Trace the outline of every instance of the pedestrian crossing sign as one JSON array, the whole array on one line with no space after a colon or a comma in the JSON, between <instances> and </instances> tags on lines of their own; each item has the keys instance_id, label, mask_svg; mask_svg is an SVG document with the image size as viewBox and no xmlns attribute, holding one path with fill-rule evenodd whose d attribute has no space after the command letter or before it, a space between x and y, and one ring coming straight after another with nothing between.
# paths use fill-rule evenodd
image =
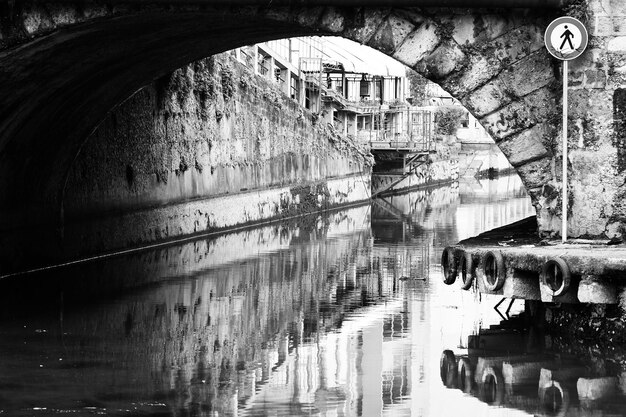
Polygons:
<instances>
[{"instance_id":1,"label":"pedestrian crossing sign","mask_svg":"<svg viewBox=\"0 0 626 417\"><path fill-rule=\"evenodd\" d=\"M584 25L578 20L572 17L564 16L566 17L560 17L552 21L545 31L544 40L546 47L551 55L561 60L571 60L576 58L582 54L587 46L588 42L588 34Z\"/></svg>"}]
</instances>

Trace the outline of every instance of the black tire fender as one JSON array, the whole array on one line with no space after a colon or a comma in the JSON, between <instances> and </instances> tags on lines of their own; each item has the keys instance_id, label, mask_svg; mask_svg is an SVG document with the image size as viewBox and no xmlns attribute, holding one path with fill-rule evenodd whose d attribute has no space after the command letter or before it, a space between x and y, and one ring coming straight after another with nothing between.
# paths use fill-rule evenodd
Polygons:
<instances>
[{"instance_id":1,"label":"black tire fender","mask_svg":"<svg viewBox=\"0 0 626 417\"><path fill-rule=\"evenodd\" d=\"M454 354L451 350L444 350L441 357L440 362L440 373L441 379L444 385L448 388L455 388L457 381L457 365L456 358Z\"/></svg>"},{"instance_id":2,"label":"black tire fender","mask_svg":"<svg viewBox=\"0 0 626 417\"><path fill-rule=\"evenodd\" d=\"M488 404L497 406L502 404L504 399L504 379L500 370L493 367L489 366L484 368L481 376L480 391L480 399L484 402Z\"/></svg>"},{"instance_id":3,"label":"black tire fender","mask_svg":"<svg viewBox=\"0 0 626 417\"><path fill-rule=\"evenodd\" d=\"M548 415L559 417L566 416L570 405L570 397L568 389L564 387L557 381L551 381L539 387L539 402L542 409Z\"/></svg>"},{"instance_id":4,"label":"black tire fender","mask_svg":"<svg viewBox=\"0 0 626 417\"><path fill-rule=\"evenodd\" d=\"M482 279L487 290L492 291L498 291L504 284L506 276L506 272L504 263L504 259L500 251L488 251L483 257L481 261Z\"/></svg>"},{"instance_id":5,"label":"black tire fender","mask_svg":"<svg viewBox=\"0 0 626 417\"><path fill-rule=\"evenodd\" d=\"M553 291L553 296L560 296L564 294L569 290L571 283L571 273L568 264L562 259L558 257L554 257L549 259L542 267L541 276L541 283Z\"/></svg>"},{"instance_id":6,"label":"black tire fender","mask_svg":"<svg viewBox=\"0 0 626 417\"><path fill-rule=\"evenodd\" d=\"M473 385L473 373L470 362L467 358L461 358L458 360L457 381L457 385L462 392L466 393L470 393L472 389Z\"/></svg>"},{"instance_id":7,"label":"black tire fender","mask_svg":"<svg viewBox=\"0 0 626 417\"><path fill-rule=\"evenodd\" d=\"M476 265L470 252L462 251L459 257L458 275L460 276L461 289L465 290L469 290L473 283L475 277L475 273Z\"/></svg>"},{"instance_id":8,"label":"black tire fender","mask_svg":"<svg viewBox=\"0 0 626 417\"><path fill-rule=\"evenodd\" d=\"M448 285L450 285L454 283L456 279L458 271L458 265L457 261L456 250L452 247L447 247L442 251L441 263L443 275L443 282Z\"/></svg>"}]
</instances>

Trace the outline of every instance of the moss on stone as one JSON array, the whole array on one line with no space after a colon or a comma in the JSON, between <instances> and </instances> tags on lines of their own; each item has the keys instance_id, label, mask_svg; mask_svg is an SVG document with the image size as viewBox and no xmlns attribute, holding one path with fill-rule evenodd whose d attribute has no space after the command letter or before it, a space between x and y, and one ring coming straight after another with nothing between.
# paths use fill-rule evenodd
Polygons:
<instances>
[{"instance_id":1,"label":"moss on stone","mask_svg":"<svg viewBox=\"0 0 626 417\"><path fill-rule=\"evenodd\" d=\"M583 24L587 25L590 16L589 11L589 7L588 0L571 0L564 6L563 11L564 15L567 16L573 17L581 21Z\"/></svg>"}]
</instances>

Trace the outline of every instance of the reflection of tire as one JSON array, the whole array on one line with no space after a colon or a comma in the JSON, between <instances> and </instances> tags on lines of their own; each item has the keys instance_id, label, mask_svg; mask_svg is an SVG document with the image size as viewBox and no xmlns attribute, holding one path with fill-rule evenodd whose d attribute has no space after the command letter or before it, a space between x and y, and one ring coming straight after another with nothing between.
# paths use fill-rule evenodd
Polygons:
<instances>
[{"instance_id":1,"label":"reflection of tire","mask_svg":"<svg viewBox=\"0 0 626 417\"><path fill-rule=\"evenodd\" d=\"M456 358L454 354L451 350L444 350L441 357L440 362L440 373L441 379L444 385L448 388L455 388L457 380L457 367Z\"/></svg>"},{"instance_id":2,"label":"reflection of tire","mask_svg":"<svg viewBox=\"0 0 626 417\"><path fill-rule=\"evenodd\" d=\"M539 400L541 408L545 413L546 415L550 416L561 417L566 415L570 405L570 398L568 390L562 387L559 382L551 381L539 388Z\"/></svg>"},{"instance_id":3,"label":"reflection of tire","mask_svg":"<svg viewBox=\"0 0 626 417\"><path fill-rule=\"evenodd\" d=\"M553 296L559 296L565 294L569 289L571 282L571 274L567 263L561 258L557 257L550 259L543 265L541 273L541 282L553 291Z\"/></svg>"},{"instance_id":4,"label":"reflection of tire","mask_svg":"<svg viewBox=\"0 0 626 417\"><path fill-rule=\"evenodd\" d=\"M443 274L443 280L445 284L450 285L454 283L456 279L457 273L457 260L455 254L455 249L451 247L447 247L442 251L441 263Z\"/></svg>"},{"instance_id":5,"label":"reflection of tire","mask_svg":"<svg viewBox=\"0 0 626 417\"><path fill-rule=\"evenodd\" d=\"M505 280L505 272L504 259L499 251L488 251L482 259L481 266L483 278L483 282L487 290L492 291L496 291L502 288Z\"/></svg>"},{"instance_id":6,"label":"reflection of tire","mask_svg":"<svg viewBox=\"0 0 626 417\"><path fill-rule=\"evenodd\" d=\"M459 389L466 393L470 393L472 389L473 383L473 374L469 360L466 358L460 358L458 362L457 381L457 385Z\"/></svg>"},{"instance_id":7,"label":"reflection of tire","mask_svg":"<svg viewBox=\"0 0 626 417\"><path fill-rule=\"evenodd\" d=\"M461 288L464 290L468 290L471 288L475 275L475 264L471 253L462 251L459 257L458 276L460 273L460 278Z\"/></svg>"},{"instance_id":8,"label":"reflection of tire","mask_svg":"<svg viewBox=\"0 0 626 417\"><path fill-rule=\"evenodd\" d=\"M486 367L481 375L480 392L480 400L490 405L501 405L504 398L504 380L501 371L496 368L490 367Z\"/></svg>"}]
</instances>

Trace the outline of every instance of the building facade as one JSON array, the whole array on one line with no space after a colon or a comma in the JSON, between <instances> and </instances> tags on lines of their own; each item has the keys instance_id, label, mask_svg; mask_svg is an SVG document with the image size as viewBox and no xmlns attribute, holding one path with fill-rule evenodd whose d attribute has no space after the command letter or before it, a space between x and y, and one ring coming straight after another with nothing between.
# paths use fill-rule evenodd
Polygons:
<instances>
[{"instance_id":1,"label":"building facade","mask_svg":"<svg viewBox=\"0 0 626 417\"><path fill-rule=\"evenodd\" d=\"M435 139L438 135L437 120L439 114L446 108L461 109L460 122L453 135L460 146L460 168L469 176L488 169L503 170L512 168L480 123L449 94L436 84L429 82L425 85L423 101L419 104L410 99L410 83L403 65L367 47L339 38L302 37L276 40L240 48L233 51L239 60L260 75L280 85L281 91L297 101L302 107L319 114L325 124L340 134L368 144L374 149L413 149L429 151L451 143L438 145Z\"/></svg>"}]
</instances>

